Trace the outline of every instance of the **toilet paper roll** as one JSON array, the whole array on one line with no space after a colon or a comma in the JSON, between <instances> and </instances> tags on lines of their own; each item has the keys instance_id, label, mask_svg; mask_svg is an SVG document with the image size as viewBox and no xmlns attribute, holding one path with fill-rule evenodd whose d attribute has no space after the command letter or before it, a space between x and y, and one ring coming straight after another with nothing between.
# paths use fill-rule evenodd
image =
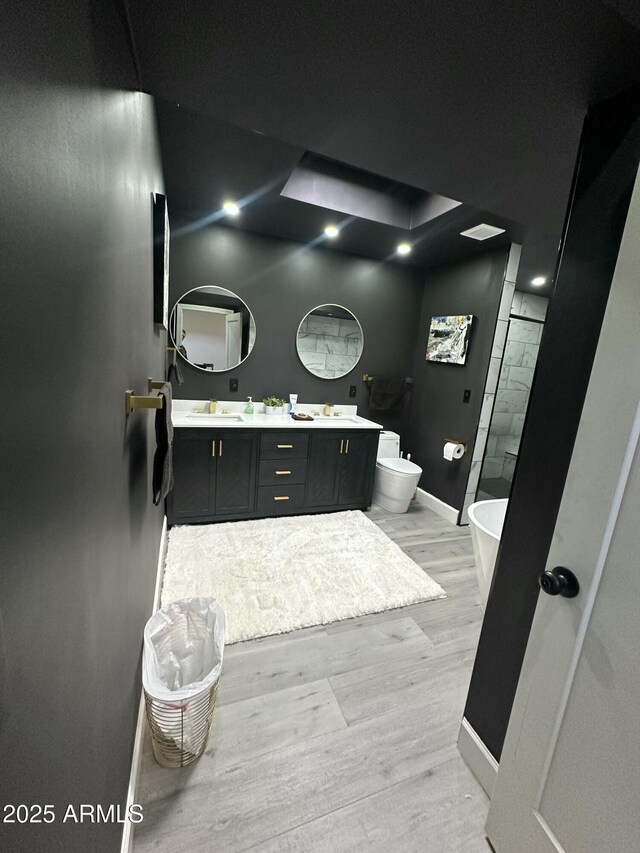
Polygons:
<instances>
[{"instance_id":1,"label":"toilet paper roll","mask_svg":"<svg viewBox=\"0 0 640 853\"><path fill-rule=\"evenodd\" d=\"M464 455L465 449L464 445L462 443L446 442L444 446L443 454L443 458L448 461L459 459Z\"/></svg>"}]
</instances>

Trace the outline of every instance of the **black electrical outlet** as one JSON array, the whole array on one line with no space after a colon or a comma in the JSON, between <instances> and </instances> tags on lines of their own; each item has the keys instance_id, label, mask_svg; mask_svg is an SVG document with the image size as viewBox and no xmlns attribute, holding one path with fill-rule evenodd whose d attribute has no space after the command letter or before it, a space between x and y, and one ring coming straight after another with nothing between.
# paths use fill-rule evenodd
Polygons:
<instances>
[{"instance_id":1,"label":"black electrical outlet","mask_svg":"<svg viewBox=\"0 0 640 853\"><path fill-rule=\"evenodd\" d=\"M464 391L463 398L463 402L465 403L469 403L471 396L471 389L465 389Z\"/></svg>"},{"instance_id":2,"label":"black electrical outlet","mask_svg":"<svg viewBox=\"0 0 640 853\"><path fill-rule=\"evenodd\" d=\"M230 392L237 392L238 390L238 379L234 378L231 378L229 382L229 388Z\"/></svg>"},{"instance_id":3,"label":"black electrical outlet","mask_svg":"<svg viewBox=\"0 0 640 853\"><path fill-rule=\"evenodd\" d=\"M349 389L349 398L354 398L356 397L357 389L356 385L351 385Z\"/></svg>"}]
</instances>

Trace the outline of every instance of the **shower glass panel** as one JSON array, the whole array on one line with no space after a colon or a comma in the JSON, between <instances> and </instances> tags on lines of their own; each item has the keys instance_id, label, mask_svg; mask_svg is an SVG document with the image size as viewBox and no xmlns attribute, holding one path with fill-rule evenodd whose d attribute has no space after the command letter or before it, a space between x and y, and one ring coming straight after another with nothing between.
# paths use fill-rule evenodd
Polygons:
<instances>
[{"instance_id":1,"label":"shower glass panel","mask_svg":"<svg viewBox=\"0 0 640 853\"><path fill-rule=\"evenodd\" d=\"M543 322L511 317L509 325L500 376L477 493L477 500L509 497L526 412L543 328Z\"/></svg>"}]
</instances>

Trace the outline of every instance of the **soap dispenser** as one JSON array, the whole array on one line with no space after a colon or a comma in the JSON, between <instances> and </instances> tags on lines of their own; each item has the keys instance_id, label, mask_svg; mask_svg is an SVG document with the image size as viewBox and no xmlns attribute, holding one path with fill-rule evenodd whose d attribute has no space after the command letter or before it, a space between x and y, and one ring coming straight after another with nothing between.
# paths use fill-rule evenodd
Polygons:
<instances>
[{"instance_id":1,"label":"soap dispenser","mask_svg":"<svg viewBox=\"0 0 640 853\"><path fill-rule=\"evenodd\" d=\"M248 401L246 405L244 410L245 414L253 414L254 412L254 407L251 396L248 396Z\"/></svg>"}]
</instances>

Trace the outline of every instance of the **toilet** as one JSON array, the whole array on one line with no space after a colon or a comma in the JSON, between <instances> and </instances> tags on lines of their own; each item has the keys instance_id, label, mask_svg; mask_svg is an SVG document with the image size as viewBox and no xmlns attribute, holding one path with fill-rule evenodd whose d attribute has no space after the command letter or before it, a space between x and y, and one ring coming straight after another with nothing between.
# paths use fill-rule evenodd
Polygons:
<instances>
[{"instance_id":1,"label":"toilet","mask_svg":"<svg viewBox=\"0 0 640 853\"><path fill-rule=\"evenodd\" d=\"M408 460L400 458L400 439L398 434L390 431L382 431L379 438L373 496L372 502L390 512L399 513L406 513L419 481L422 471L420 467Z\"/></svg>"}]
</instances>

